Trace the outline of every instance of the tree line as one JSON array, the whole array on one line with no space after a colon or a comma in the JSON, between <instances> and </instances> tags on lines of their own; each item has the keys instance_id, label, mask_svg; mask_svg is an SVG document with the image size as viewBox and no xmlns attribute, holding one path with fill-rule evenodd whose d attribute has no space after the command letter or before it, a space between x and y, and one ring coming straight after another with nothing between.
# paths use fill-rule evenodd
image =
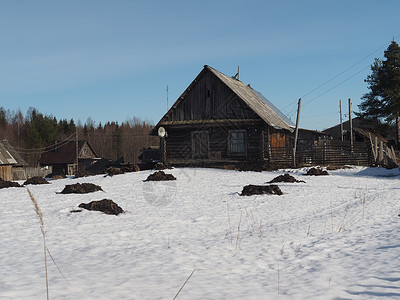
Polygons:
<instances>
[{"instance_id":1,"label":"tree line","mask_svg":"<svg viewBox=\"0 0 400 300\"><path fill-rule=\"evenodd\" d=\"M13 147L17 150L30 166L36 166L39 158L44 149L50 144L55 141L74 140L77 133L79 140L88 140L96 152L98 156L114 160L123 157L125 162L134 163L138 163L138 158L141 149L153 145L158 145L158 137L149 136L149 131L153 128L153 124L134 117L120 124L117 122L107 122L103 125L101 122L97 124L90 117L83 125L79 120L77 123L72 119L68 120L64 119L57 120L55 116L42 114L36 109L31 107L24 116L21 111L12 111L0 106L0 138L8 140Z\"/></svg>"}]
</instances>

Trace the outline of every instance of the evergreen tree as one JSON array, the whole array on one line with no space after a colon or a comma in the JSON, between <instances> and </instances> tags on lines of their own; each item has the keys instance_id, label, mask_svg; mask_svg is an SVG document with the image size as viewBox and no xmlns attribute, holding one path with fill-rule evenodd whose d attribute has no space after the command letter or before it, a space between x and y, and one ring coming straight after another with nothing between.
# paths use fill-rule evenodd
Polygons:
<instances>
[{"instance_id":1,"label":"evergreen tree","mask_svg":"<svg viewBox=\"0 0 400 300\"><path fill-rule=\"evenodd\" d=\"M400 109L400 46L393 40L384 53L385 60L375 59L375 61L371 68L372 73L365 80L368 84L369 92L363 95L361 104L358 106L361 112L357 115L367 118L376 120L383 119L389 123L396 122L396 140L398 147L400 142L400 125L399 121Z\"/></svg>"},{"instance_id":2,"label":"evergreen tree","mask_svg":"<svg viewBox=\"0 0 400 300\"><path fill-rule=\"evenodd\" d=\"M113 148L115 155L116 158L120 158L122 155L122 132L121 128L118 124L118 122L116 123L112 122L112 127L114 128L112 136L112 142Z\"/></svg>"},{"instance_id":3,"label":"evergreen tree","mask_svg":"<svg viewBox=\"0 0 400 300\"><path fill-rule=\"evenodd\" d=\"M38 148L45 147L51 142L57 139L58 135L58 123L55 117L49 116L45 116L34 109L30 112L29 120L26 127L26 134L25 138L27 145L31 148Z\"/></svg>"}]
</instances>

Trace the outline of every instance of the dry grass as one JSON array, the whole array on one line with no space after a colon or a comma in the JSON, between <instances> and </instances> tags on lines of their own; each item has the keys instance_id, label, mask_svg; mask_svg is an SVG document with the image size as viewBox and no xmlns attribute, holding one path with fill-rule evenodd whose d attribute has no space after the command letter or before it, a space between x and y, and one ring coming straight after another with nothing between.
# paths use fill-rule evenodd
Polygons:
<instances>
[{"instance_id":1,"label":"dry grass","mask_svg":"<svg viewBox=\"0 0 400 300\"><path fill-rule=\"evenodd\" d=\"M173 299L174 300L176 299L186 284L192 276L196 270L197 269L193 269L193 270L186 280L177 293Z\"/></svg>"},{"instance_id":2,"label":"dry grass","mask_svg":"<svg viewBox=\"0 0 400 300\"><path fill-rule=\"evenodd\" d=\"M241 212L240 216L238 228L237 235L235 250L237 250L239 245L240 233L240 229L242 217L242 213Z\"/></svg>"},{"instance_id":3,"label":"dry grass","mask_svg":"<svg viewBox=\"0 0 400 300\"><path fill-rule=\"evenodd\" d=\"M46 238L44 225L43 216L40 208L36 200L33 195L30 191L31 190L27 189L29 195L34 205L35 211L39 219L43 240L45 269L46 281L46 291L47 299L49 299L49 292L48 277L47 258L47 253Z\"/></svg>"},{"instance_id":4,"label":"dry grass","mask_svg":"<svg viewBox=\"0 0 400 300\"><path fill-rule=\"evenodd\" d=\"M230 213L229 204L227 200L227 210L228 218L229 228L230 240L231 245L232 243L232 235L231 222Z\"/></svg>"}]
</instances>

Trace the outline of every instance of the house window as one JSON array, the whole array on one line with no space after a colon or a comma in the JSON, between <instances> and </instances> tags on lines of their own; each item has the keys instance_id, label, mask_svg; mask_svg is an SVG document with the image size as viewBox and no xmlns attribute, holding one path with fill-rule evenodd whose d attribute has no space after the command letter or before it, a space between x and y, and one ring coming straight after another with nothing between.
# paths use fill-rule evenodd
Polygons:
<instances>
[{"instance_id":1,"label":"house window","mask_svg":"<svg viewBox=\"0 0 400 300\"><path fill-rule=\"evenodd\" d=\"M209 158L209 136L207 131L195 131L193 132L192 133L192 150L193 158Z\"/></svg>"},{"instance_id":2,"label":"house window","mask_svg":"<svg viewBox=\"0 0 400 300\"><path fill-rule=\"evenodd\" d=\"M231 131L229 134L229 138L230 154L237 155L245 155L245 131Z\"/></svg>"}]
</instances>

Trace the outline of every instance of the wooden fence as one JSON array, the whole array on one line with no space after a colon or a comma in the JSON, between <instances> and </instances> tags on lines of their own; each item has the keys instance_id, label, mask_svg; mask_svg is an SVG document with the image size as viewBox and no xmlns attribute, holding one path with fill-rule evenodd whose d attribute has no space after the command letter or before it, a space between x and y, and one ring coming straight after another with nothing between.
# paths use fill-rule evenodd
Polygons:
<instances>
[{"instance_id":1,"label":"wooden fence","mask_svg":"<svg viewBox=\"0 0 400 300\"><path fill-rule=\"evenodd\" d=\"M311 146L306 146L298 145L296 153L296 166L327 165L332 165L336 166L343 165L358 165L369 166L372 162L371 149L367 143L354 143L353 147L351 147L350 142L346 142L331 140L327 140L325 141L315 141ZM293 153L293 149L276 147L270 149L270 163L275 165L290 166L292 165Z\"/></svg>"},{"instance_id":2,"label":"wooden fence","mask_svg":"<svg viewBox=\"0 0 400 300\"><path fill-rule=\"evenodd\" d=\"M385 144L384 144L382 140L378 142L378 140L376 136L375 139L372 139L371 134L369 135L371 146L373 163L378 166L383 166L391 168L398 167L400 164L395 151L392 146L390 148Z\"/></svg>"}]
</instances>

